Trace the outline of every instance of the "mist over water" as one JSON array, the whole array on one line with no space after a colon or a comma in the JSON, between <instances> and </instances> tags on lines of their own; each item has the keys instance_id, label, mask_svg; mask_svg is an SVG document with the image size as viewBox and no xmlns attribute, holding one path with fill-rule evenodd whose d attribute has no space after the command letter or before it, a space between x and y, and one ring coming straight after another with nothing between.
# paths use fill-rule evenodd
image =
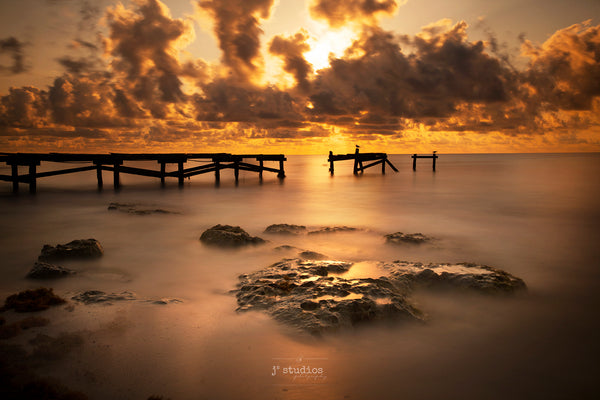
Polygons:
<instances>
[{"instance_id":1,"label":"mist over water","mask_svg":"<svg viewBox=\"0 0 600 400\"><path fill-rule=\"evenodd\" d=\"M44 244L66 243L74 239L97 238L106 252L99 260L61 263L80 272L76 276L45 283L66 299L83 290L132 291L141 299L180 298L183 303L158 305L142 301L114 303L110 306L76 304L71 313L60 307L40 313L51 320L50 326L24 333L15 341L24 344L37 333L78 332L84 343L61 359L39 368L38 373L56 378L95 399L144 399L154 394L174 399L285 399L592 398L599 373L597 336L600 277L600 185L600 154L526 155L440 155L436 173L431 171L430 160L419 160L415 173L408 155L390 156L401 172L382 175L376 166L361 176L352 176L352 162L336 162L336 174L331 178L324 156L289 156L285 166L287 178L281 182L271 173L260 184L255 174L242 172L236 187L231 171L224 171L218 188L212 175L192 177L181 190L174 179L161 188L156 179L122 175L122 191L112 191L112 176L105 171L103 192L96 191L95 172L40 179L36 196L30 196L25 185L15 197L8 182L0 184L0 296L4 297L41 284L24 279ZM296 253L274 249L284 244L329 255L332 260L367 261L473 262L497 267L525 280L529 291L513 297L419 291L414 300L430 316L426 324L376 325L318 339L299 334L258 312L236 313L236 298L228 292L236 287L239 274L252 272ZM251 234L270 240L266 245L235 250L207 247L197 240L203 231L216 224L239 225ZM313 228L348 225L361 231L325 235L279 236L262 233L273 223L299 224ZM399 231L436 237L435 242L419 246L386 245L383 235ZM321 368L325 378L318 381L294 381L281 373L286 366ZM168 210L171 214L134 215L106 209L112 201ZM18 316L4 313L8 321ZM273 376L274 366L282 368Z\"/></svg>"}]
</instances>

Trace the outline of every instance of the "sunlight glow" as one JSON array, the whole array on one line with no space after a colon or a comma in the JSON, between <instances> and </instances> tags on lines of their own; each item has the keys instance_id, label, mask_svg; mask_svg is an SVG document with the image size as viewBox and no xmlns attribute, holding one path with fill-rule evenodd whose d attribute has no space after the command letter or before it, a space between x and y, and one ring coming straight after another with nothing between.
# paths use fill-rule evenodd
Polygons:
<instances>
[{"instance_id":1,"label":"sunlight glow","mask_svg":"<svg viewBox=\"0 0 600 400\"><path fill-rule=\"evenodd\" d=\"M315 71L329 67L329 57L331 53L335 57L340 57L344 52L352 43L356 35L350 28L344 28L333 30L323 25L319 24L315 24L315 29L310 29L311 38L307 41L311 49L304 54L305 59L312 65Z\"/></svg>"}]
</instances>

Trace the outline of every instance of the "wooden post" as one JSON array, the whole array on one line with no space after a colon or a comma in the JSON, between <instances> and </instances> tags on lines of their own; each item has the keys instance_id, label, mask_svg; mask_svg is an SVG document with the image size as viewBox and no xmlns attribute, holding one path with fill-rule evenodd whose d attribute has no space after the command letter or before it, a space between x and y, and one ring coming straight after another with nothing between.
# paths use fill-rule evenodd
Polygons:
<instances>
[{"instance_id":1,"label":"wooden post","mask_svg":"<svg viewBox=\"0 0 600 400\"><path fill-rule=\"evenodd\" d=\"M331 175L334 175L334 168L333 153L331 150L329 153L330 168L329 169Z\"/></svg>"},{"instance_id":2,"label":"wooden post","mask_svg":"<svg viewBox=\"0 0 600 400\"><path fill-rule=\"evenodd\" d=\"M102 164L98 163L97 163L96 166L96 171L98 188L100 191L103 187L102 166Z\"/></svg>"},{"instance_id":3,"label":"wooden post","mask_svg":"<svg viewBox=\"0 0 600 400\"><path fill-rule=\"evenodd\" d=\"M160 164L160 172L161 186L164 186L165 184L166 165L167 164L163 161L161 161Z\"/></svg>"},{"instance_id":4,"label":"wooden post","mask_svg":"<svg viewBox=\"0 0 600 400\"><path fill-rule=\"evenodd\" d=\"M264 165L264 161L261 157L261 159L259 159L259 169L260 167L259 174L259 180L262 180L263 178L263 171Z\"/></svg>"},{"instance_id":5,"label":"wooden post","mask_svg":"<svg viewBox=\"0 0 600 400\"><path fill-rule=\"evenodd\" d=\"M113 186L115 190L116 190L120 188L120 179L119 175L120 163L119 161L115 161L113 164L113 173L114 171L113 178Z\"/></svg>"},{"instance_id":6,"label":"wooden post","mask_svg":"<svg viewBox=\"0 0 600 400\"><path fill-rule=\"evenodd\" d=\"M385 174L385 169L387 157L387 156L386 154L382 160L381 165L382 163L382 174Z\"/></svg>"},{"instance_id":7,"label":"wooden post","mask_svg":"<svg viewBox=\"0 0 600 400\"><path fill-rule=\"evenodd\" d=\"M433 154L433 164L432 162L433 171L436 171L436 160L438 156L437 156L435 152Z\"/></svg>"},{"instance_id":8,"label":"wooden post","mask_svg":"<svg viewBox=\"0 0 600 400\"><path fill-rule=\"evenodd\" d=\"M215 167L215 180L218 184L220 181L220 162L217 160L214 161Z\"/></svg>"},{"instance_id":9,"label":"wooden post","mask_svg":"<svg viewBox=\"0 0 600 400\"><path fill-rule=\"evenodd\" d=\"M354 168L353 172L355 175L358 174L358 168L359 160L358 162L359 153L359 149L360 148L356 147L354 161Z\"/></svg>"},{"instance_id":10,"label":"wooden post","mask_svg":"<svg viewBox=\"0 0 600 400\"><path fill-rule=\"evenodd\" d=\"M36 193L36 166L35 162L30 161L29 168L29 190L32 194Z\"/></svg>"},{"instance_id":11,"label":"wooden post","mask_svg":"<svg viewBox=\"0 0 600 400\"><path fill-rule=\"evenodd\" d=\"M284 162L285 161L281 160L279 162L279 172L277 176L281 179L285 178L284 166Z\"/></svg>"},{"instance_id":12,"label":"wooden post","mask_svg":"<svg viewBox=\"0 0 600 400\"><path fill-rule=\"evenodd\" d=\"M17 164L13 164L11 165L12 179L12 185L13 193L18 193L19 189L19 185L18 166Z\"/></svg>"},{"instance_id":13,"label":"wooden post","mask_svg":"<svg viewBox=\"0 0 600 400\"><path fill-rule=\"evenodd\" d=\"M413 154L412 159L413 157L413 171L416 171L416 166L417 154Z\"/></svg>"},{"instance_id":14,"label":"wooden post","mask_svg":"<svg viewBox=\"0 0 600 400\"><path fill-rule=\"evenodd\" d=\"M183 166L183 161L178 161L178 184L181 188L182 187L184 183Z\"/></svg>"},{"instance_id":15,"label":"wooden post","mask_svg":"<svg viewBox=\"0 0 600 400\"><path fill-rule=\"evenodd\" d=\"M235 182L238 183L239 177L239 161L237 160L235 161L234 162L234 172Z\"/></svg>"}]
</instances>

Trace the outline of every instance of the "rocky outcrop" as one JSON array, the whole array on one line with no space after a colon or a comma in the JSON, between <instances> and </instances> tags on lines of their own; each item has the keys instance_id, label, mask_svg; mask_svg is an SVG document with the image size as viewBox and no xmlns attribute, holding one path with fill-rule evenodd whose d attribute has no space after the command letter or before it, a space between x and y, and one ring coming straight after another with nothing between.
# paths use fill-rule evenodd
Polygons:
<instances>
[{"instance_id":1,"label":"rocky outcrop","mask_svg":"<svg viewBox=\"0 0 600 400\"><path fill-rule=\"evenodd\" d=\"M527 288L522 280L506 272L491 267L465 263L457 264L424 264L399 261L391 263L378 263L379 270L386 271L386 275L358 279L344 278L354 264L340 261L305 260L298 258L283 260L268 267L250 274L241 275L238 287L234 292L237 298L238 311L262 310L281 322L300 330L314 334L350 328L370 321L424 321L424 314L411 302L411 295L414 289L421 286L451 288L455 290L473 290L485 293L511 293Z\"/></svg>"},{"instance_id":2,"label":"rocky outcrop","mask_svg":"<svg viewBox=\"0 0 600 400\"><path fill-rule=\"evenodd\" d=\"M219 224L203 232L199 240L206 244L224 247L237 247L249 245L255 245L265 243L265 240L259 237L252 237L244 230L238 226L222 225Z\"/></svg>"},{"instance_id":3,"label":"rocky outcrop","mask_svg":"<svg viewBox=\"0 0 600 400\"><path fill-rule=\"evenodd\" d=\"M164 214L177 214L177 212L167 210L159 208L154 208L150 206L145 206L140 204L130 203L121 203L113 202L108 206L108 210L114 210L124 212L129 214L138 215Z\"/></svg>"},{"instance_id":4,"label":"rocky outcrop","mask_svg":"<svg viewBox=\"0 0 600 400\"><path fill-rule=\"evenodd\" d=\"M72 297L72 301L73 300L86 304L93 304L102 303L111 304L115 301L127 301L136 300L137 298L133 293L126 291L119 293L106 293L102 291L96 290L90 290L79 294Z\"/></svg>"},{"instance_id":5,"label":"rocky outcrop","mask_svg":"<svg viewBox=\"0 0 600 400\"><path fill-rule=\"evenodd\" d=\"M103 249L99 242L95 239L84 239L82 240L74 240L64 245L59 244L56 246L44 245L38 258L39 261L49 262L54 261L68 259L76 259L97 258L103 256Z\"/></svg>"},{"instance_id":6,"label":"rocky outcrop","mask_svg":"<svg viewBox=\"0 0 600 400\"><path fill-rule=\"evenodd\" d=\"M64 277L75 274L75 271L57 265L46 263L47 262L37 261L31 269L26 276L26 278L33 279L54 279Z\"/></svg>"},{"instance_id":7,"label":"rocky outcrop","mask_svg":"<svg viewBox=\"0 0 600 400\"><path fill-rule=\"evenodd\" d=\"M307 229L305 226L289 224L274 224L269 226L265 229L264 233L274 234L291 235L297 235L306 233Z\"/></svg>"},{"instance_id":8,"label":"rocky outcrop","mask_svg":"<svg viewBox=\"0 0 600 400\"><path fill-rule=\"evenodd\" d=\"M4 306L0 310L1 311L12 309L18 312L32 312L45 310L52 306L62 304L66 302L65 300L55 294L54 293L52 288L41 288L33 290L27 290L11 295L6 298Z\"/></svg>"},{"instance_id":9,"label":"rocky outcrop","mask_svg":"<svg viewBox=\"0 0 600 400\"><path fill-rule=\"evenodd\" d=\"M327 234L345 232L353 232L358 231L358 229L353 227L341 226L337 226L335 227L325 227L315 230L308 232L309 235L320 234Z\"/></svg>"},{"instance_id":10,"label":"rocky outcrop","mask_svg":"<svg viewBox=\"0 0 600 400\"><path fill-rule=\"evenodd\" d=\"M409 233L398 232L394 233L385 235L386 242L392 244L420 244L431 241L433 238L426 236L421 233Z\"/></svg>"}]
</instances>

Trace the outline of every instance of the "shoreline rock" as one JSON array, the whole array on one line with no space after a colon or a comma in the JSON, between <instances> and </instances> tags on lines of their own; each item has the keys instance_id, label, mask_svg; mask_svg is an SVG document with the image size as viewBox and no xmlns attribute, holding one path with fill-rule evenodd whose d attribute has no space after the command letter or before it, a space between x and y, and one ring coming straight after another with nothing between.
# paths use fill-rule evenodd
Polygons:
<instances>
[{"instance_id":1,"label":"shoreline rock","mask_svg":"<svg viewBox=\"0 0 600 400\"><path fill-rule=\"evenodd\" d=\"M26 278L31 279L38 279L42 280L51 279L55 279L72 275L76 273L76 272L70 269L60 266L40 261L36 261L33 266L26 276Z\"/></svg>"},{"instance_id":2,"label":"shoreline rock","mask_svg":"<svg viewBox=\"0 0 600 400\"><path fill-rule=\"evenodd\" d=\"M307 229L306 226L301 225L287 224L272 224L265 229L264 233L274 234L289 235L298 235L306 233Z\"/></svg>"},{"instance_id":3,"label":"shoreline rock","mask_svg":"<svg viewBox=\"0 0 600 400\"><path fill-rule=\"evenodd\" d=\"M266 243L266 241L259 237L252 237L244 230L238 226L222 225L218 224L202 233L200 240L207 245L225 247L239 247L249 245L256 245Z\"/></svg>"},{"instance_id":4,"label":"shoreline rock","mask_svg":"<svg viewBox=\"0 0 600 400\"><path fill-rule=\"evenodd\" d=\"M425 320L424 313L413 304L410 297L414 289L420 287L434 287L458 290L473 290L488 294L509 294L526 289L525 282L504 271L488 266L465 263L453 264L424 264L399 261L391 263L379 263L382 271L389 271L387 275L367 278L345 278L344 274L352 268L353 263L338 261L324 261L296 258L284 260L252 273L240 275L238 287L234 291L238 305L237 311L261 310L280 322L297 329L315 335L342 329L350 329L366 322L387 321L408 321L419 322Z\"/></svg>"},{"instance_id":5,"label":"shoreline rock","mask_svg":"<svg viewBox=\"0 0 600 400\"><path fill-rule=\"evenodd\" d=\"M355 232L359 230L360 229L352 227L344 226L337 226L333 227L324 227L317 230L311 231L308 232L308 235L321 234L327 234L345 232Z\"/></svg>"},{"instance_id":6,"label":"shoreline rock","mask_svg":"<svg viewBox=\"0 0 600 400\"><path fill-rule=\"evenodd\" d=\"M59 244L55 246L45 244L42 249L41 253L38 257L38 261L48 262L69 259L85 259L98 258L103 255L103 249L99 242L95 239L77 239L63 245Z\"/></svg>"},{"instance_id":7,"label":"shoreline rock","mask_svg":"<svg viewBox=\"0 0 600 400\"><path fill-rule=\"evenodd\" d=\"M11 295L6 298L4 306L0 310L0 311L4 311L12 309L16 312L32 312L45 310L52 306L66 303L67 301L53 293L53 288L39 288L34 290L27 290Z\"/></svg>"},{"instance_id":8,"label":"shoreline rock","mask_svg":"<svg viewBox=\"0 0 600 400\"><path fill-rule=\"evenodd\" d=\"M177 214L179 213L159 208L154 208L133 203L123 203L113 202L108 205L108 210L114 210L119 211L130 214L137 215L163 214Z\"/></svg>"},{"instance_id":9,"label":"shoreline rock","mask_svg":"<svg viewBox=\"0 0 600 400\"><path fill-rule=\"evenodd\" d=\"M404 244L420 244L431 241L433 238L427 236L420 233L410 233L397 232L385 235L386 241L387 243L399 245Z\"/></svg>"}]
</instances>

